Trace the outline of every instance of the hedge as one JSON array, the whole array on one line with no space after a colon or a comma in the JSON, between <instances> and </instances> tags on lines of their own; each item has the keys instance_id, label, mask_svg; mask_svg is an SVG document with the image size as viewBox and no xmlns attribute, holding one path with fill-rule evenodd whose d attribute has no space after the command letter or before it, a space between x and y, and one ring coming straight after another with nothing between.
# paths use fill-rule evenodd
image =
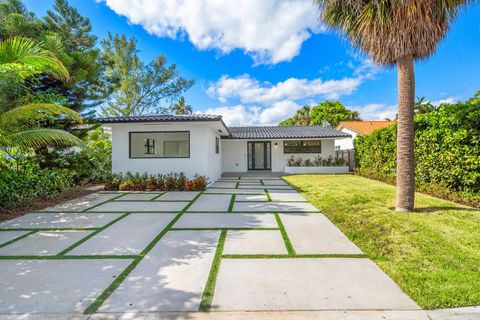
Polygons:
<instances>
[{"instance_id":1,"label":"hedge","mask_svg":"<svg viewBox=\"0 0 480 320\"><path fill-rule=\"evenodd\" d=\"M470 203L476 204L480 203L480 92L470 100L449 105L442 105L435 111L415 116L415 174L417 187L424 191L455 200L464 200ZM361 175L389 182L395 182L396 166L396 125L375 132L369 136L358 136L355 141L357 172Z\"/></svg>"}]
</instances>

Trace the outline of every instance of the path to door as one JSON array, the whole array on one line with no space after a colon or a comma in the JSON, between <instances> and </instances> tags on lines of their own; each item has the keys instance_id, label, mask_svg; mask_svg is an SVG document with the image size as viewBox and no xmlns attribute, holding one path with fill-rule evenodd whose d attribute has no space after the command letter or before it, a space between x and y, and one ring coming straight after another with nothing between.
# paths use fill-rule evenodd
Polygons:
<instances>
[{"instance_id":1,"label":"path to door","mask_svg":"<svg viewBox=\"0 0 480 320\"><path fill-rule=\"evenodd\" d=\"M116 193L102 192L0 224L0 315L28 314L66 314L71 317L98 319L126 313L145 313L167 316L169 312L215 312L215 319L245 319L246 315L232 318L235 313L227 313L224 318L218 318L220 311L276 311L313 311L341 317L350 314L358 316L372 314L390 319L425 319L417 305L320 212L279 177L230 177L220 179L204 192L130 193ZM171 319L206 318L203 313L174 313ZM285 313L285 319L298 319Z\"/></svg>"}]
</instances>

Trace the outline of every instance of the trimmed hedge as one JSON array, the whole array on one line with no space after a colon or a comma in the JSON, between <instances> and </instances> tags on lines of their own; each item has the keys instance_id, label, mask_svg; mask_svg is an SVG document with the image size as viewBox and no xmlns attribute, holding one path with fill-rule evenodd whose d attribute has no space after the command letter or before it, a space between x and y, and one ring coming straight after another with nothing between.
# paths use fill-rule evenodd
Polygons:
<instances>
[{"instance_id":1,"label":"trimmed hedge","mask_svg":"<svg viewBox=\"0 0 480 320\"><path fill-rule=\"evenodd\" d=\"M22 171L15 171L5 170L0 173L0 207L7 209L15 207L19 207L27 205L33 202L36 198L45 197L53 197L67 190L72 186L74 174L69 170L65 169L46 169L42 170L37 168L29 168Z\"/></svg>"},{"instance_id":2,"label":"trimmed hedge","mask_svg":"<svg viewBox=\"0 0 480 320\"><path fill-rule=\"evenodd\" d=\"M480 199L480 92L470 100L450 105L442 105L435 111L415 116L415 167L416 183L418 187L422 191L454 200L461 200L478 206ZM357 172L361 175L392 183L395 181L396 167L396 124L388 128L376 131L371 136L358 136L355 141Z\"/></svg>"}]
</instances>

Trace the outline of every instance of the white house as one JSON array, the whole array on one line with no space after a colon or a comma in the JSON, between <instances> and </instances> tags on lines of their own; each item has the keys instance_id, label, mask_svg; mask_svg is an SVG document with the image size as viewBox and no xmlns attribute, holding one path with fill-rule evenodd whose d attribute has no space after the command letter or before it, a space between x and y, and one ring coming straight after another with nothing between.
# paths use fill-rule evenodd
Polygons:
<instances>
[{"instance_id":1,"label":"white house","mask_svg":"<svg viewBox=\"0 0 480 320\"><path fill-rule=\"evenodd\" d=\"M124 172L155 173L183 172L190 177L196 174L205 175L212 181L218 180L224 172L244 172L258 170L276 172L284 172L287 161L292 155L311 160L318 156L325 159L335 155L334 147L336 138L347 138L351 136L331 128L316 126L303 127L293 126L227 127L220 116L210 115L187 115L183 116L161 115L150 115L146 116L118 117L101 118L100 122L112 131L112 171L116 173Z\"/></svg>"},{"instance_id":2,"label":"white house","mask_svg":"<svg viewBox=\"0 0 480 320\"><path fill-rule=\"evenodd\" d=\"M341 121L336 128L337 130L347 134L351 136L351 138L343 139L337 139L335 142L335 150L350 150L355 148L353 142L357 135L370 135L375 131L384 128L388 127L396 122L388 120L370 121L362 121Z\"/></svg>"}]
</instances>

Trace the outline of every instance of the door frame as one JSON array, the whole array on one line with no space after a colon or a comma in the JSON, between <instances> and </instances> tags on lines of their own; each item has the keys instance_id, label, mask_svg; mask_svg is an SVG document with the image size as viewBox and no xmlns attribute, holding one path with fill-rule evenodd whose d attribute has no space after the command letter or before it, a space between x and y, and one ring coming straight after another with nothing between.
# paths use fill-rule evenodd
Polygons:
<instances>
[{"instance_id":1,"label":"door frame","mask_svg":"<svg viewBox=\"0 0 480 320\"><path fill-rule=\"evenodd\" d=\"M264 171L268 170L271 171L272 153L272 145L271 141L247 141L247 170L250 171ZM258 169L255 168L255 149L254 144L256 143L262 143L264 147L264 168ZM267 144L271 145L270 146L269 151L269 156L270 162L267 161L268 157L267 156ZM249 146L252 142L253 145L252 150L251 154ZM252 168L249 167L249 159L251 159L252 163Z\"/></svg>"}]
</instances>

